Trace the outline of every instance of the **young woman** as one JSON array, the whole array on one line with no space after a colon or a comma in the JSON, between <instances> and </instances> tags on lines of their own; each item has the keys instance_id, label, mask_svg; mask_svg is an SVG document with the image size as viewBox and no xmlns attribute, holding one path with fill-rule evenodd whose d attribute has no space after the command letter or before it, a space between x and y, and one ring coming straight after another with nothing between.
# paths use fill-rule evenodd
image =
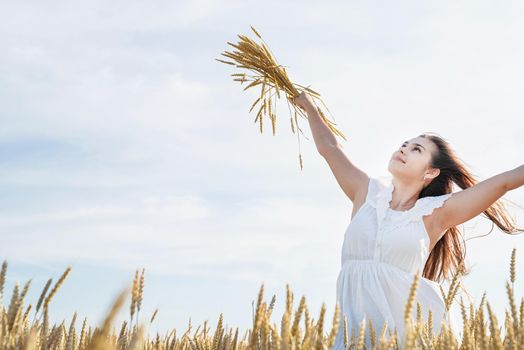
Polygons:
<instances>
[{"instance_id":1,"label":"young woman","mask_svg":"<svg viewBox=\"0 0 524 350\"><path fill-rule=\"evenodd\" d=\"M320 116L312 99L307 93L301 93L293 101L306 111L316 147L331 169L339 185L353 203L351 221L345 233L342 249L341 268L337 281L337 302L341 308L340 327L332 350L344 349L343 332L343 318L347 318L348 336L353 330L357 335L362 319L367 327L370 319L378 336L386 323L390 335L396 331L400 342L404 343L404 312L415 273L420 276L411 318L416 321L416 305L420 302L424 323L431 308L433 318L433 332L439 334L443 320L452 328L456 337L460 339L455 317L451 320L440 291L439 283L443 278L449 280L453 273L462 266L465 256L465 247L463 238L456 226L465 222L483 213L505 233L524 231L513 224L499 199L507 192L524 185L524 165L478 182L454 153L447 142L433 133L420 135L405 142L393 153L387 168L393 178L371 178L349 160L340 147L335 137ZM464 190L452 193L453 182ZM366 331L366 345L370 349L369 327ZM461 276L469 273L464 266Z\"/></svg>"}]
</instances>

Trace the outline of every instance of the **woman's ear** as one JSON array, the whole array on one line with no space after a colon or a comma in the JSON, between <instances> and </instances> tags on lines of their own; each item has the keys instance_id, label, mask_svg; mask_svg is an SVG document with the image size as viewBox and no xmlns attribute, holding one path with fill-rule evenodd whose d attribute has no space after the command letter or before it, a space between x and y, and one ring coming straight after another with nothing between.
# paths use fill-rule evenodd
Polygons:
<instances>
[{"instance_id":1,"label":"woman's ear","mask_svg":"<svg viewBox=\"0 0 524 350\"><path fill-rule=\"evenodd\" d=\"M424 175L424 179L433 179L437 177L440 173L440 169L436 168L432 168Z\"/></svg>"}]
</instances>

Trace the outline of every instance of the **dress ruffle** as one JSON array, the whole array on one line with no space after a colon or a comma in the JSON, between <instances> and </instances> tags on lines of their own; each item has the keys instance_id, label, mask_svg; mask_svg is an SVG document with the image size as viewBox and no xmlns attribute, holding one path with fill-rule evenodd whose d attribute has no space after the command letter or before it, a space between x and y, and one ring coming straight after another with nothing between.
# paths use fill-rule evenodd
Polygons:
<instances>
[{"instance_id":1,"label":"dress ruffle","mask_svg":"<svg viewBox=\"0 0 524 350\"><path fill-rule=\"evenodd\" d=\"M417 201L418 207L416 211L414 211L408 215L408 219L412 221L418 220L423 216L429 215L437 208L441 207L447 199L449 199L452 195L452 193L442 194L444 195L434 196L430 196L421 198Z\"/></svg>"},{"instance_id":2,"label":"dress ruffle","mask_svg":"<svg viewBox=\"0 0 524 350\"><path fill-rule=\"evenodd\" d=\"M374 191L369 200L369 204L376 208L377 212L377 220L379 227L382 223L388 210L392 210L390 207L390 203L392 199L392 195L394 188L392 178L381 177L375 179L371 178L370 181L374 181L373 186ZM451 197L453 193L449 193L441 195L419 198L413 207L405 211L394 211L401 214L392 218L395 221L416 221L421 220L422 216L429 215L437 208L441 207L447 199Z\"/></svg>"}]
</instances>

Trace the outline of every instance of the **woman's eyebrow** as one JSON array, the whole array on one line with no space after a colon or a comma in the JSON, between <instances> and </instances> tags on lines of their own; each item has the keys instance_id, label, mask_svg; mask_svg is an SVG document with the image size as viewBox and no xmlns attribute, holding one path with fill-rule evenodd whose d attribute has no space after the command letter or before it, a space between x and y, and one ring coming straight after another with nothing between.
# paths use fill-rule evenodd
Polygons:
<instances>
[{"instance_id":1,"label":"woman's eyebrow","mask_svg":"<svg viewBox=\"0 0 524 350\"><path fill-rule=\"evenodd\" d=\"M414 144L423 148L424 150L425 148L425 147L418 143L414 143ZM409 141L406 141L402 144L405 145L409 143Z\"/></svg>"}]
</instances>

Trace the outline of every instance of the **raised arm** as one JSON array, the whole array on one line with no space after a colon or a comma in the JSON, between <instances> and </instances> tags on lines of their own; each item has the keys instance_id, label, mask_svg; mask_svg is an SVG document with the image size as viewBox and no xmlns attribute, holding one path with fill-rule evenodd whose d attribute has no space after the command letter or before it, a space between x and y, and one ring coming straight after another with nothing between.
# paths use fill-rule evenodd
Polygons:
<instances>
[{"instance_id":1,"label":"raised arm","mask_svg":"<svg viewBox=\"0 0 524 350\"><path fill-rule=\"evenodd\" d=\"M524 185L524 165L511 170L504 172L489 178L461 191L454 193L450 198L446 200L442 207L436 209L434 213L434 221L441 231L443 231L449 228L463 223L475 217L483 212L508 191Z\"/></svg>"},{"instance_id":2,"label":"raised arm","mask_svg":"<svg viewBox=\"0 0 524 350\"><path fill-rule=\"evenodd\" d=\"M321 156L326 160L336 179L343 191L353 203L364 200L366 194L369 178L367 174L350 161L343 151L336 138L319 114L315 105L309 95L302 93L294 101L305 110L308 116L308 120L316 147Z\"/></svg>"}]
</instances>

